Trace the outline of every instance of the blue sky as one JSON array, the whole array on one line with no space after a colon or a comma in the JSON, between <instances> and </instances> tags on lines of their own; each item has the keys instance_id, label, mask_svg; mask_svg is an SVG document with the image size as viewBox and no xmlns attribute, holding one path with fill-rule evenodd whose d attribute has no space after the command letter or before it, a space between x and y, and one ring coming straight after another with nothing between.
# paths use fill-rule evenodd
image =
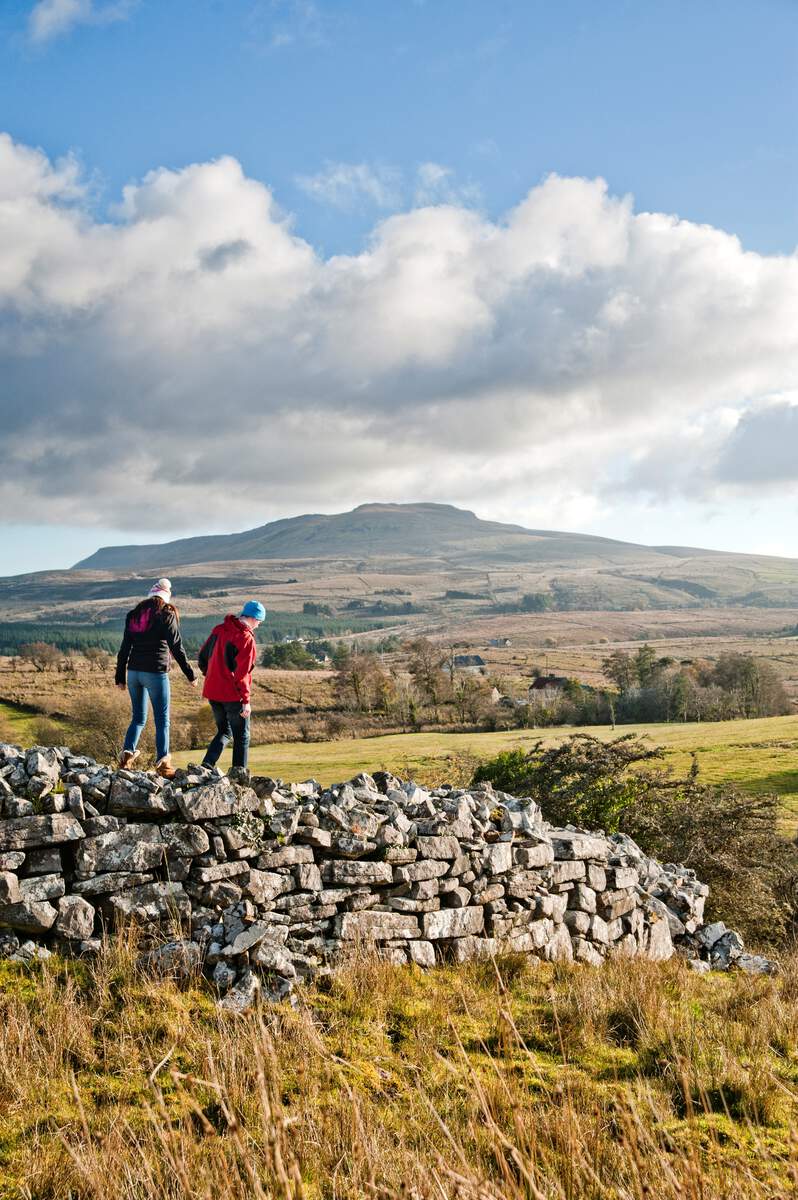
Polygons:
<instances>
[{"instance_id":1,"label":"blue sky","mask_svg":"<svg viewBox=\"0 0 798 1200\"><path fill-rule=\"evenodd\" d=\"M792 256L798 239L798 157L796 150L798 11L792 0L677 2L550 0L132 0L5 0L0 14L0 126L19 148L42 151L52 172L67 154L76 160L73 183L46 186L47 203L95 230L148 220L147 196L139 189L134 217L119 210L123 189L161 168L174 173L223 158L237 159L244 180L266 185L273 199L272 219L292 237L292 254L309 245L320 270L336 256L389 255L398 242L383 232L388 218L439 209L478 217L484 241L552 173L568 179L605 179L609 198L633 197L633 213L675 214L683 221L736 235L768 281L773 256ZM572 396L576 424L604 407L618 417L618 438L605 446L606 470L552 504L549 484L537 487L506 444L491 446L493 473L442 471L443 494L418 496L417 477L369 470L379 438L391 445L380 396L408 397L408 413L442 408L441 371L460 371L466 341L409 350L399 382L374 363L358 378L337 378L335 393L310 407L322 440L346 439L328 475L316 454L305 486L260 479L253 468L233 497L223 479L208 476L209 511L202 512L193 490L198 459L181 459L158 503L136 505L118 498L119 482L71 468L71 482L41 486L56 451L24 475L20 446L51 426L42 390L63 384L63 430L95 429L94 402L119 471L156 494L168 456L150 479L136 409L151 427L163 411L163 439L191 439L192 402L181 392L178 422L157 406L177 390L174 364L137 375L124 350L107 358L109 298L70 297L68 313L53 314L52 299L31 317L30 295L43 295L39 284L22 295L9 287L0 319L36 332L36 350L12 351L7 377L18 390L2 397L17 443L13 489L4 500L6 573L67 564L105 540L157 540L179 533L243 527L311 508L335 510L365 498L454 500L489 516L576 528L642 541L696 543L797 554L794 478L736 478L727 464L746 456L739 439L791 432L795 361L789 353L775 370L773 347L765 335L736 374L704 404L705 381L695 346L675 349L695 364L692 376L672 380L634 444L626 439L629 389L641 381L630 365L604 382L597 408L586 376ZM252 432L267 463L274 429L291 423L268 379L292 379L307 366L266 357L254 382L240 344L235 362L217 355L206 369L227 381L207 411L229 404L255 410ZM544 384L504 358L497 366L503 405L512 378L514 411L535 396L525 436L532 465L543 431L563 444L552 413L561 401L548 376L548 407L537 408ZM685 458L679 439L689 425L694 443L705 435L723 469L676 480ZM794 275L740 301L779 314ZM120 379L119 411L111 414L108 393L91 400L92 383L108 366ZM340 305L309 330L290 324L297 346L340 319ZM459 380L456 404L475 401L474 372ZM45 234L30 262L62 259ZM497 403L494 382L482 374L481 412ZM239 233L218 237L222 247L256 244L230 217ZM254 305L235 292L238 337ZM666 430L654 418L660 403L674 403L674 426ZM223 201L233 213L243 185L226 180ZM750 287L748 260L737 256L733 279ZM100 323L78 355L89 310ZM125 290L143 271L138 259L118 285ZM28 424L19 420L19 395L32 397ZM728 294L730 265L718 269L718 292ZM118 459L120 437L138 450L130 460ZM639 484L640 476L670 480L653 491ZM662 447L673 443L674 469L660 460ZM309 384L304 382L291 403L306 403ZM574 443L574 461L583 462L590 449ZM696 396L683 412L671 398ZM369 386L376 389L370 402L355 403ZM623 295L638 294L624 274ZM307 285L315 297L329 280ZM730 445L711 442L723 428ZM434 429L446 441L445 416ZM465 315L457 337L469 339ZM229 306L227 292L210 298Z\"/></svg>"}]
</instances>

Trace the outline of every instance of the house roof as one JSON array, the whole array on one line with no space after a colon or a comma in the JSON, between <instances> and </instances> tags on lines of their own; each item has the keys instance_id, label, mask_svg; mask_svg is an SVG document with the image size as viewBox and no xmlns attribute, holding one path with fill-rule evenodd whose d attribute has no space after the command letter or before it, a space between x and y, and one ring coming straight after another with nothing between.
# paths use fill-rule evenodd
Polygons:
<instances>
[{"instance_id":1,"label":"house roof","mask_svg":"<svg viewBox=\"0 0 798 1200\"><path fill-rule=\"evenodd\" d=\"M541 676L533 680L529 687L529 690L559 690L565 687L569 681L567 677L563 677L551 675Z\"/></svg>"}]
</instances>

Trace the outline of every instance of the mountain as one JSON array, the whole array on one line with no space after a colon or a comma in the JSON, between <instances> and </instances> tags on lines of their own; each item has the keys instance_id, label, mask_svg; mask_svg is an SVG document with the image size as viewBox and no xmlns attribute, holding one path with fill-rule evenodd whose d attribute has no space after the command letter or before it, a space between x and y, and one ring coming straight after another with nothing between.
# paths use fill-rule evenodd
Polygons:
<instances>
[{"instance_id":1,"label":"mountain","mask_svg":"<svg viewBox=\"0 0 798 1200\"><path fill-rule=\"evenodd\" d=\"M0 620L55 620L100 622L114 620L162 574L170 575L187 613L199 616L257 593L274 612L298 612L305 603L331 605L337 616L389 614L462 625L464 617L524 611L524 603L569 611L671 610L701 607L774 608L798 607L798 560L730 553L677 546L647 546L583 534L537 529L479 519L474 513L441 503L398 504L370 503L337 515L310 514L276 521L243 532L183 539L162 544L104 547L68 571L53 571L0 579Z\"/></svg>"},{"instance_id":2,"label":"mountain","mask_svg":"<svg viewBox=\"0 0 798 1200\"><path fill-rule=\"evenodd\" d=\"M148 570L152 573L190 564L266 559L284 561L313 558L362 559L393 557L432 558L465 563L475 559L500 562L539 562L585 559L592 565L601 560L656 555L656 550L588 535L526 529L520 526L482 520L473 513L446 504L371 504L363 504L350 512L332 515L313 514L279 520L241 533L188 538L161 544L105 547L75 565L74 570Z\"/></svg>"}]
</instances>

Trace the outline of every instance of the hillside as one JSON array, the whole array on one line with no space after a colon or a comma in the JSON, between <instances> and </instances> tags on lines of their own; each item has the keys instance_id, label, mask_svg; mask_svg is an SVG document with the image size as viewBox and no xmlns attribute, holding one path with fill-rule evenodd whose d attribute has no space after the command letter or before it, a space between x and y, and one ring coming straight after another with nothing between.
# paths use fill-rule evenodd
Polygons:
<instances>
[{"instance_id":1,"label":"hillside","mask_svg":"<svg viewBox=\"0 0 798 1200\"><path fill-rule=\"evenodd\" d=\"M266 559L285 561L309 558L381 558L392 556L413 558L431 556L439 559L529 562L579 559L595 562L641 555L642 547L586 535L525 529L519 526L481 520L472 513L446 504L365 504L347 513L331 515L314 514L279 520L242 533L183 539L159 545L106 547L76 565L74 569L145 569L156 571L189 564Z\"/></svg>"},{"instance_id":2,"label":"hillside","mask_svg":"<svg viewBox=\"0 0 798 1200\"><path fill-rule=\"evenodd\" d=\"M157 575L169 574L184 618L215 616L256 593L270 612L270 626L285 634L304 632L292 619L308 604L328 608L325 635L360 632L393 622L439 631L457 630L460 637L473 621L513 621L513 612L539 623L545 608L554 613L712 610L735 609L741 633L758 611L798 606L798 560L671 546L648 546L578 533L533 529L480 519L473 513L442 504L367 504L342 514L294 516L239 533L189 538L157 545L105 547L68 570L45 571L0 579L0 622L62 622L99 626L118 621ZM57 632L30 628L27 639L59 640ZM766 618L766 627L775 630L792 622L785 618ZM531 612L523 597L535 597Z\"/></svg>"}]
</instances>

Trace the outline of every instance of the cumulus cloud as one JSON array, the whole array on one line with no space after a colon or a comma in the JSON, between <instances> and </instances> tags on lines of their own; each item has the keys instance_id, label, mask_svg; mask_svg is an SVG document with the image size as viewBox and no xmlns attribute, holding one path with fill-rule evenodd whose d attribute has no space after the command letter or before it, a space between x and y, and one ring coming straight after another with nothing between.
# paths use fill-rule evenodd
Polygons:
<instances>
[{"instance_id":1,"label":"cumulus cloud","mask_svg":"<svg viewBox=\"0 0 798 1200\"><path fill-rule=\"evenodd\" d=\"M32 41L38 43L48 42L67 33L76 26L82 24L106 24L127 18L136 0L116 0L103 4L97 3L93 0L38 0L29 16L29 34Z\"/></svg>"},{"instance_id":2,"label":"cumulus cloud","mask_svg":"<svg viewBox=\"0 0 798 1200\"><path fill-rule=\"evenodd\" d=\"M752 457L787 467L781 450L795 436L794 414L766 402L794 382L798 365L798 260L747 253L729 234L658 213L635 213L631 199L611 196L602 180L549 177L499 221L457 203L413 208L379 220L361 253L323 258L292 229L265 185L247 177L233 158L154 172L127 188L110 222L92 216L74 163L56 163L7 137L0 138L0 511L6 521L114 524L134 530L246 526L285 512L342 507L369 499L438 499L507 509L521 495L528 511L587 512L597 498L619 489L711 495L762 483L739 468Z\"/></svg>"},{"instance_id":3,"label":"cumulus cloud","mask_svg":"<svg viewBox=\"0 0 798 1200\"><path fill-rule=\"evenodd\" d=\"M717 466L717 476L722 481L753 486L780 486L798 481L798 404L783 401L770 404L743 414L721 451Z\"/></svg>"}]
</instances>

